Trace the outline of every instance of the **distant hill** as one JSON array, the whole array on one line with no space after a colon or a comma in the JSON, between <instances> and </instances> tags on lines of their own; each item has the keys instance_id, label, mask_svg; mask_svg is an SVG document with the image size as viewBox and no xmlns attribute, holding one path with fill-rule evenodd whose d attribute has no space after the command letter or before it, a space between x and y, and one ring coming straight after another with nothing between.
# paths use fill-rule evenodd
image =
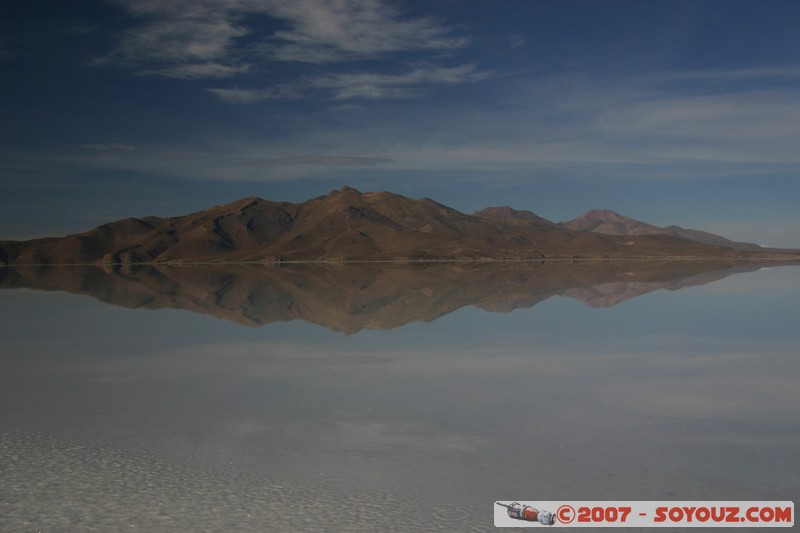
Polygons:
<instances>
[{"instance_id":1,"label":"distant hill","mask_svg":"<svg viewBox=\"0 0 800 533\"><path fill-rule=\"evenodd\" d=\"M674 225L663 227L656 226L627 217L613 211L596 209L589 211L583 215L570 221L558 224L563 228L581 231L589 231L603 234L614 235L668 235L686 239L704 244L729 247L734 249L755 251L762 250L760 246L750 243L732 241L721 236L699 230L687 229Z\"/></svg>"},{"instance_id":2,"label":"distant hill","mask_svg":"<svg viewBox=\"0 0 800 533\"><path fill-rule=\"evenodd\" d=\"M559 226L532 213L504 207L486 209L470 216L426 198L418 200L387 192L365 193L347 187L301 203L276 202L251 197L183 216L131 218L105 224L84 233L26 241L0 241L0 264L117 264L190 262L393 261L540 259L761 257L765 252L735 249L727 245L705 244L670 234L611 235Z\"/></svg>"}]
</instances>

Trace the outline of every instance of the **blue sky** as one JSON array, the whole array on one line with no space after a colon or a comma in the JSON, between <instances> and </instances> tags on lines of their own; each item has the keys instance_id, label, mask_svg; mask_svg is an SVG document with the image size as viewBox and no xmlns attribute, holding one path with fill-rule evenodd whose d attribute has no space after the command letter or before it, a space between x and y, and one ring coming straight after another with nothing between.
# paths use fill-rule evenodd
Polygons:
<instances>
[{"instance_id":1,"label":"blue sky","mask_svg":"<svg viewBox=\"0 0 800 533\"><path fill-rule=\"evenodd\" d=\"M69 2L28 1L5 4L0 25L0 185L0 239L65 234L127 216L183 214L250 195L298 202L348 184L365 191L388 190L416 198L428 196L467 213L493 204L529 209L554 221L568 220L592 208L607 208L658 225L678 224L766 245L800 247L800 188L797 171L800 155L800 3L793 1L559 1L215 0L121 0Z\"/></svg>"}]
</instances>

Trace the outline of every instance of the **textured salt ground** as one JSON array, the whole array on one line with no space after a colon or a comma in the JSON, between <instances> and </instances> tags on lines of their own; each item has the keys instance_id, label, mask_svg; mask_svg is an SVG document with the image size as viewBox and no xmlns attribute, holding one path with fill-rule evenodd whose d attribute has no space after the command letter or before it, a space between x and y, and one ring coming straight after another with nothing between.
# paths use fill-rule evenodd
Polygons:
<instances>
[{"instance_id":1,"label":"textured salt ground","mask_svg":"<svg viewBox=\"0 0 800 533\"><path fill-rule=\"evenodd\" d=\"M435 501L421 508L412 495L398 497L374 490L349 490L338 483L308 482L301 480L269 480L253 475L167 461L144 453L137 454L94 443L65 442L48 436L3 430L0 437L0 531L283 531L484 531L492 527L488 512L479 517L468 509L452 505L437 505Z\"/></svg>"}]
</instances>

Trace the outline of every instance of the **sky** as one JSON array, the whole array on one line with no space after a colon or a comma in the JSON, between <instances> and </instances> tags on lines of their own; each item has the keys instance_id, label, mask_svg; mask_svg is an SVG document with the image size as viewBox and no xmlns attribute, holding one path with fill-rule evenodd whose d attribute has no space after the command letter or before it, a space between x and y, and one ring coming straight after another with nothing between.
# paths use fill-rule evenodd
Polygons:
<instances>
[{"instance_id":1,"label":"sky","mask_svg":"<svg viewBox=\"0 0 800 533\"><path fill-rule=\"evenodd\" d=\"M800 3L793 0L746 1L674 0L662 2L634 0L426 0L84 0L80 2L13 0L3 5L0 33L0 239L23 239L84 231L105 222L131 216L176 216L253 195L272 200L299 202L348 185L363 191L389 191L415 198L428 197L467 213L498 204L530 210L553 221L567 221L592 208L608 209L657 225L677 224L763 245L800 248L800 31Z\"/></svg>"}]
</instances>

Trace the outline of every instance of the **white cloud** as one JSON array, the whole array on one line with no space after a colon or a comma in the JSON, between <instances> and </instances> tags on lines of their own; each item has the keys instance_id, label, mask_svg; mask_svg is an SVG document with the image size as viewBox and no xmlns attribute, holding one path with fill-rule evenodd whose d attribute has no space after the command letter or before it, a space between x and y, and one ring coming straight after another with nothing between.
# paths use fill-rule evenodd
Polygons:
<instances>
[{"instance_id":1,"label":"white cloud","mask_svg":"<svg viewBox=\"0 0 800 533\"><path fill-rule=\"evenodd\" d=\"M82 145L83 153L51 153L45 158L39 158L39 166L46 165L55 176L65 168L85 168L113 171L135 172L188 180L241 182L250 181L286 181L312 174L351 176L355 173L366 172L375 167L392 163L392 158L367 155L353 155L344 150L326 150L307 147L303 149L298 146L268 147L232 142L226 144L221 142L204 150L175 147L153 147L118 144L92 144ZM0 168L0 175L14 171L8 166L9 157ZM301 155L281 155L288 153Z\"/></svg>"},{"instance_id":2,"label":"white cloud","mask_svg":"<svg viewBox=\"0 0 800 533\"><path fill-rule=\"evenodd\" d=\"M327 90L332 91L335 100L391 98L407 98L422 95L429 87L437 85L451 85L477 82L488 77L491 73L484 71L478 71L473 63L452 67L424 66L399 74L380 74L367 72L353 73L338 73L312 78L298 82L294 85L281 85L258 89L224 88L212 88L207 90L223 100L232 103L247 104L265 100L291 100L309 97L311 91Z\"/></svg>"},{"instance_id":3,"label":"white cloud","mask_svg":"<svg viewBox=\"0 0 800 533\"><path fill-rule=\"evenodd\" d=\"M103 64L116 63L142 68L139 73L177 78L220 78L232 76L250 71L257 56L273 60L321 63L355 59L374 58L388 53L412 50L445 51L457 49L465 45L466 39L451 36L452 30L427 17L409 18L383 0L131 0L115 0L140 22L124 34L117 47L96 62ZM256 14L266 15L285 23L286 27L257 42L244 45L241 39L254 36L254 28L247 24L247 17Z\"/></svg>"},{"instance_id":4,"label":"white cloud","mask_svg":"<svg viewBox=\"0 0 800 533\"><path fill-rule=\"evenodd\" d=\"M516 49L524 47L526 43L525 39L519 35L514 34L510 36L510 42L509 49Z\"/></svg>"},{"instance_id":5,"label":"white cloud","mask_svg":"<svg viewBox=\"0 0 800 533\"><path fill-rule=\"evenodd\" d=\"M598 126L610 134L641 135L674 143L684 141L696 147L699 143L706 148L731 141L746 144L750 147L745 153L759 152L769 155L769 146L781 148L780 144L788 140L797 141L797 125L800 118L800 101L797 97L780 92L747 91L729 94L664 96L633 101L626 105L604 111L598 118ZM739 145L728 157L741 158L745 146Z\"/></svg>"},{"instance_id":6,"label":"white cloud","mask_svg":"<svg viewBox=\"0 0 800 533\"><path fill-rule=\"evenodd\" d=\"M440 25L432 18L404 18L398 9L383 1L377 0L279 0L271 2L270 14L287 22L290 28L275 33L272 40L262 49L277 60L319 63L351 59L375 57L385 53L409 50L453 50L466 45L466 39L450 36L451 30Z\"/></svg>"},{"instance_id":7,"label":"white cloud","mask_svg":"<svg viewBox=\"0 0 800 533\"><path fill-rule=\"evenodd\" d=\"M248 31L223 18L219 20L210 20L216 13L210 11L207 15L208 21L189 14L180 14L171 16L166 20L150 23L138 31L130 32L125 36L116 52L117 55L125 58L149 61L206 61L225 57L233 38L245 35Z\"/></svg>"},{"instance_id":8,"label":"white cloud","mask_svg":"<svg viewBox=\"0 0 800 533\"><path fill-rule=\"evenodd\" d=\"M242 104L247 104L265 100L290 100L297 99L302 97L299 89L288 86L278 86L274 87L259 89L244 89L236 87L232 88L211 88L206 90L227 102Z\"/></svg>"},{"instance_id":9,"label":"white cloud","mask_svg":"<svg viewBox=\"0 0 800 533\"><path fill-rule=\"evenodd\" d=\"M466 64L455 67L445 67L427 66L418 68L403 74L348 73L336 74L314 80L310 83L316 87L335 90L335 99L370 98L399 98L413 96L430 85L442 85L468 83L479 81L486 78L490 73L476 70L475 65Z\"/></svg>"},{"instance_id":10,"label":"white cloud","mask_svg":"<svg viewBox=\"0 0 800 533\"><path fill-rule=\"evenodd\" d=\"M235 75L245 73L251 70L250 66L245 64L233 65L228 65L211 62L209 63L192 63L176 65L140 71L139 74L144 75L157 75L170 78L187 79L221 78L234 76Z\"/></svg>"},{"instance_id":11,"label":"white cloud","mask_svg":"<svg viewBox=\"0 0 800 533\"><path fill-rule=\"evenodd\" d=\"M107 55L98 59L98 63L116 63L144 67L140 73L182 78L225 77L245 71L248 67L231 53L235 39L247 35L249 30L240 24L237 9L242 2L229 1L213 2L198 0L181 1L117 0L130 14L141 21L139 25L124 33L117 47Z\"/></svg>"}]
</instances>

